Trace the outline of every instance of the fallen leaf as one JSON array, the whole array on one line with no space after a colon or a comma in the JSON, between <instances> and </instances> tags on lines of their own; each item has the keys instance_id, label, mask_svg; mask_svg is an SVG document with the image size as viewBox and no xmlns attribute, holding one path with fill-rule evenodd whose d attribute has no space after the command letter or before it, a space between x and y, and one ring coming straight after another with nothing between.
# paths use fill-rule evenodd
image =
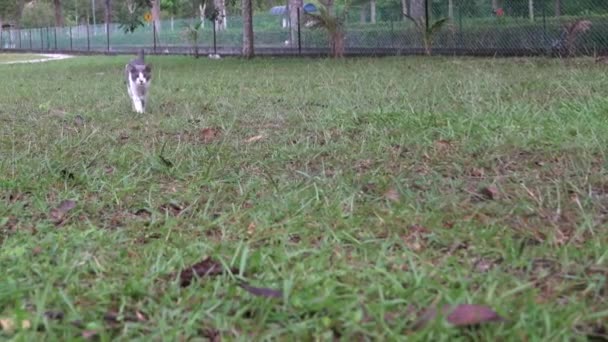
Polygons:
<instances>
[{"instance_id":1,"label":"fallen leaf","mask_svg":"<svg viewBox=\"0 0 608 342\"><path fill-rule=\"evenodd\" d=\"M475 325L483 323L504 321L505 320L489 307L481 305L469 304L461 304L454 307L448 308L449 313L447 317L448 322L455 326L464 326Z\"/></svg>"},{"instance_id":2,"label":"fallen leaf","mask_svg":"<svg viewBox=\"0 0 608 342\"><path fill-rule=\"evenodd\" d=\"M94 338L98 336L98 331L92 330L84 330L83 332L82 330L81 336L85 339L90 339Z\"/></svg>"},{"instance_id":3,"label":"fallen leaf","mask_svg":"<svg viewBox=\"0 0 608 342\"><path fill-rule=\"evenodd\" d=\"M506 320L497 314L497 313L487 306L471 304L461 304L455 306L445 305L442 309L442 315L446 317L447 322L456 327L472 326L484 323L505 321ZM413 324L413 329L418 329L423 327L430 322L436 319L437 315L437 308L429 308L423 312L419 319Z\"/></svg>"},{"instance_id":4,"label":"fallen leaf","mask_svg":"<svg viewBox=\"0 0 608 342\"><path fill-rule=\"evenodd\" d=\"M389 200L394 202L398 202L400 199L400 195L398 191L396 189L392 188L385 192L384 197Z\"/></svg>"},{"instance_id":5,"label":"fallen leaf","mask_svg":"<svg viewBox=\"0 0 608 342\"><path fill-rule=\"evenodd\" d=\"M11 318L0 318L0 326L1 330L5 332L10 334L10 333L14 332L17 324L15 320ZM22 320L21 323L21 329L28 329L31 327L31 323L27 320Z\"/></svg>"},{"instance_id":6,"label":"fallen leaf","mask_svg":"<svg viewBox=\"0 0 608 342\"><path fill-rule=\"evenodd\" d=\"M194 278L201 278L207 276L214 276L223 274L224 270L222 264L214 260L209 257L200 262L199 262L180 271L179 275L180 281L180 286L184 287L190 285ZM233 273L239 273L239 269L231 269L230 271Z\"/></svg>"},{"instance_id":7,"label":"fallen leaf","mask_svg":"<svg viewBox=\"0 0 608 342\"><path fill-rule=\"evenodd\" d=\"M248 225L247 230L247 234L249 235L253 235L255 232L256 226L254 222L252 222Z\"/></svg>"},{"instance_id":8,"label":"fallen leaf","mask_svg":"<svg viewBox=\"0 0 608 342\"><path fill-rule=\"evenodd\" d=\"M173 202L169 202L160 206L161 210L174 216L178 216L184 209L185 208L181 205L177 203Z\"/></svg>"},{"instance_id":9,"label":"fallen leaf","mask_svg":"<svg viewBox=\"0 0 608 342\"><path fill-rule=\"evenodd\" d=\"M57 225L60 225L64 220L67 213L71 210L75 208L76 204L76 202L71 200L65 200L60 203L58 207L54 208L50 211L50 216L51 220Z\"/></svg>"},{"instance_id":10,"label":"fallen leaf","mask_svg":"<svg viewBox=\"0 0 608 342\"><path fill-rule=\"evenodd\" d=\"M264 297L269 298L282 298L283 296L283 291L267 288L260 288L251 286L245 283L241 283L243 284L239 284L239 286L248 292L256 296Z\"/></svg>"},{"instance_id":11,"label":"fallen leaf","mask_svg":"<svg viewBox=\"0 0 608 342\"><path fill-rule=\"evenodd\" d=\"M258 136L253 136L245 140L246 143L252 143L263 139L266 137L263 135L256 135Z\"/></svg>"},{"instance_id":12,"label":"fallen leaf","mask_svg":"<svg viewBox=\"0 0 608 342\"><path fill-rule=\"evenodd\" d=\"M202 128L200 132L200 140L204 143L210 143L219 138L221 131L220 129L212 128Z\"/></svg>"},{"instance_id":13,"label":"fallen leaf","mask_svg":"<svg viewBox=\"0 0 608 342\"><path fill-rule=\"evenodd\" d=\"M495 186L489 186L481 189L480 192L485 198L490 200L494 200L498 199L499 195L499 192L497 187Z\"/></svg>"}]
</instances>

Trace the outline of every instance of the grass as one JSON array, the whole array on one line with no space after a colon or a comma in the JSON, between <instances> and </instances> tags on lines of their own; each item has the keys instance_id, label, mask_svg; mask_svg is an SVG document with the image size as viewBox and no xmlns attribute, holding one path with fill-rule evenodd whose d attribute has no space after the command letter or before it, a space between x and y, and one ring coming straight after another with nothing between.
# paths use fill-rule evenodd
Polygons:
<instances>
[{"instance_id":1,"label":"grass","mask_svg":"<svg viewBox=\"0 0 608 342\"><path fill-rule=\"evenodd\" d=\"M228 340L398 339L427 340L584 340L591 335L607 335L608 221L608 100L604 67L590 60L405 58L331 60L259 59L249 62L233 59L214 61L181 57L150 57L155 73L148 115L131 114L121 71L129 56L116 57L84 57L34 65L0 66L2 77L13 81L0 88L0 233L0 318L27 320L35 328L3 333L19 340L69 340L98 335L103 340L187 340L218 335ZM453 328L440 321L418 331L411 329L418 312L434 304L473 303L490 306L510 321L469 329ZM174 273L208 256L240 271L197 281L180 288ZM237 286L239 278L254 286L283 289L283 300L255 297ZM64 200L73 200L77 205L55 224L51 212Z\"/></svg>"},{"instance_id":2,"label":"grass","mask_svg":"<svg viewBox=\"0 0 608 342\"><path fill-rule=\"evenodd\" d=\"M43 58L45 57L40 55L34 54L15 54L11 53L9 54L0 54L0 63L8 62L23 61L39 59Z\"/></svg>"}]
</instances>

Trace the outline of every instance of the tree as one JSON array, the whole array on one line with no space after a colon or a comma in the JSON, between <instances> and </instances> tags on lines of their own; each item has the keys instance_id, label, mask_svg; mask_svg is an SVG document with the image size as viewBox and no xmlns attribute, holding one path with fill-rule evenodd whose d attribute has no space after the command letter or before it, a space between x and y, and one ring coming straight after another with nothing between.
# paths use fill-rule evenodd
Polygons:
<instances>
[{"instance_id":1,"label":"tree","mask_svg":"<svg viewBox=\"0 0 608 342\"><path fill-rule=\"evenodd\" d=\"M151 7L151 11L154 28L155 28L156 32L160 32L161 26L161 13L160 11L161 7L160 0L151 0L150 3Z\"/></svg>"},{"instance_id":2,"label":"tree","mask_svg":"<svg viewBox=\"0 0 608 342\"><path fill-rule=\"evenodd\" d=\"M20 22L23 11L24 5L24 0L0 0L0 29L5 22L12 22L16 26L20 26Z\"/></svg>"},{"instance_id":3,"label":"tree","mask_svg":"<svg viewBox=\"0 0 608 342\"><path fill-rule=\"evenodd\" d=\"M373 24L377 23L376 22L376 0L370 0L370 22Z\"/></svg>"},{"instance_id":4,"label":"tree","mask_svg":"<svg viewBox=\"0 0 608 342\"><path fill-rule=\"evenodd\" d=\"M242 0L242 6L243 28L243 40L242 53L243 57L248 58L253 58L254 54L254 43L253 20L253 15L252 0Z\"/></svg>"},{"instance_id":5,"label":"tree","mask_svg":"<svg viewBox=\"0 0 608 342\"><path fill-rule=\"evenodd\" d=\"M55 19L55 26L59 27L63 27L64 25L64 20L62 10L62 4L61 0L53 0L54 11Z\"/></svg>"},{"instance_id":6,"label":"tree","mask_svg":"<svg viewBox=\"0 0 608 342\"><path fill-rule=\"evenodd\" d=\"M312 20L312 28L325 29L328 35L330 48L330 55L334 58L338 58L343 57L345 48L344 43L345 34L344 31L344 24L348 11L350 2L343 9L341 15L336 15L333 11L334 0L320 0L323 7L319 8L319 14L307 14Z\"/></svg>"},{"instance_id":7,"label":"tree","mask_svg":"<svg viewBox=\"0 0 608 342\"><path fill-rule=\"evenodd\" d=\"M561 16L561 0L555 0L555 16L557 17Z\"/></svg>"},{"instance_id":8,"label":"tree","mask_svg":"<svg viewBox=\"0 0 608 342\"><path fill-rule=\"evenodd\" d=\"M300 11L300 16L302 16L304 12L303 11L303 0L288 0L289 15L290 23L290 42L294 42L297 38L298 16L298 11Z\"/></svg>"},{"instance_id":9,"label":"tree","mask_svg":"<svg viewBox=\"0 0 608 342\"><path fill-rule=\"evenodd\" d=\"M425 17L425 0L410 0L410 6L408 15L411 17L416 19Z\"/></svg>"},{"instance_id":10,"label":"tree","mask_svg":"<svg viewBox=\"0 0 608 342\"><path fill-rule=\"evenodd\" d=\"M106 0L104 1L105 15L106 33L109 34L109 26L111 22L111 18L112 14L111 9L112 11L111 4L111 0Z\"/></svg>"},{"instance_id":11,"label":"tree","mask_svg":"<svg viewBox=\"0 0 608 342\"><path fill-rule=\"evenodd\" d=\"M218 10L219 14L218 20L215 21L216 25L216 29L219 31L227 29L227 20L226 5L225 0L213 0L214 4L214 7Z\"/></svg>"},{"instance_id":12,"label":"tree","mask_svg":"<svg viewBox=\"0 0 608 342\"><path fill-rule=\"evenodd\" d=\"M529 0L528 3L529 13L529 17L531 21L534 21L534 0Z\"/></svg>"}]
</instances>

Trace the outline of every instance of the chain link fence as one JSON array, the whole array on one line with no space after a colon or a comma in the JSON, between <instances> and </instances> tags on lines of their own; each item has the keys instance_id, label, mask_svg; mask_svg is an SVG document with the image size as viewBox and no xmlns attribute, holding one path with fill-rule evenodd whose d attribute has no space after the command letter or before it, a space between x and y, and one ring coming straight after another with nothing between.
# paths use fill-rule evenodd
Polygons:
<instances>
[{"instance_id":1,"label":"chain link fence","mask_svg":"<svg viewBox=\"0 0 608 342\"><path fill-rule=\"evenodd\" d=\"M340 31L339 39L345 55L457 54L462 55L525 55L570 54L599 55L608 53L608 0L397 0L382 3L371 0L347 8L337 5L330 9L331 16L336 19L337 27L319 26L320 6L308 2L300 9L296 20L291 20L288 6L276 6L266 11L256 10L253 18L255 53L259 55L328 55L334 42L331 32ZM193 34L193 26L202 21L200 17L161 20L158 26L148 23L127 34L118 23L100 24L95 25L87 23L64 27L20 28L5 24L0 32L0 49L7 51L121 53L133 53L141 47L152 53L167 54L204 54L239 55L241 50L243 20L241 16L228 14L215 23L204 20L203 25Z\"/></svg>"}]
</instances>

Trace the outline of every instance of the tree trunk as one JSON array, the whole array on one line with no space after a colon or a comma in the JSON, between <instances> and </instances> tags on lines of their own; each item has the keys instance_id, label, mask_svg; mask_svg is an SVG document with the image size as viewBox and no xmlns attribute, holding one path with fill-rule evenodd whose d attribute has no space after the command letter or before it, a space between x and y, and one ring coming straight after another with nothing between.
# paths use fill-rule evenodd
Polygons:
<instances>
[{"instance_id":1,"label":"tree trunk","mask_svg":"<svg viewBox=\"0 0 608 342\"><path fill-rule=\"evenodd\" d=\"M23 0L18 0L17 3L17 11L15 21L16 28L19 29L21 28L21 21L25 4L25 1Z\"/></svg>"},{"instance_id":2,"label":"tree trunk","mask_svg":"<svg viewBox=\"0 0 608 342\"><path fill-rule=\"evenodd\" d=\"M64 26L64 22L62 10L62 5L61 0L53 0L54 9L55 21L55 26L59 27L63 27Z\"/></svg>"},{"instance_id":3,"label":"tree trunk","mask_svg":"<svg viewBox=\"0 0 608 342\"><path fill-rule=\"evenodd\" d=\"M153 21L153 24L155 28L157 33L159 33L161 29L161 23L160 19L161 15L160 10L160 0L152 0L152 8L151 12Z\"/></svg>"},{"instance_id":4,"label":"tree trunk","mask_svg":"<svg viewBox=\"0 0 608 342\"><path fill-rule=\"evenodd\" d=\"M302 21L303 13L303 0L289 0L289 6L290 28L290 43L294 43L297 39L298 17L298 8L300 11L300 18Z\"/></svg>"},{"instance_id":5,"label":"tree trunk","mask_svg":"<svg viewBox=\"0 0 608 342\"><path fill-rule=\"evenodd\" d=\"M453 0L448 0L448 17L450 18L454 18L454 5Z\"/></svg>"},{"instance_id":6,"label":"tree trunk","mask_svg":"<svg viewBox=\"0 0 608 342\"><path fill-rule=\"evenodd\" d=\"M243 29L243 40L242 53L243 57L248 59L253 58L254 54L254 42L253 21L252 14L253 16L252 0L242 0L242 7Z\"/></svg>"},{"instance_id":7,"label":"tree trunk","mask_svg":"<svg viewBox=\"0 0 608 342\"><path fill-rule=\"evenodd\" d=\"M373 24L377 23L376 22L376 0L371 0L370 3L370 22Z\"/></svg>"},{"instance_id":8,"label":"tree trunk","mask_svg":"<svg viewBox=\"0 0 608 342\"><path fill-rule=\"evenodd\" d=\"M425 0L410 0L410 11L409 15L413 18L416 19L425 17Z\"/></svg>"},{"instance_id":9,"label":"tree trunk","mask_svg":"<svg viewBox=\"0 0 608 342\"><path fill-rule=\"evenodd\" d=\"M112 15L111 8L111 0L104 0L105 14L106 33L109 33L109 26L111 22Z\"/></svg>"},{"instance_id":10,"label":"tree trunk","mask_svg":"<svg viewBox=\"0 0 608 342\"><path fill-rule=\"evenodd\" d=\"M216 26L216 30L221 31L226 29L227 28L227 24L226 9L225 0L213 0L215 8L219 11L219 15L218 19L215 24Z\"/></svg>"},{"instance_id":11,"label":"tree trunk","mask_svg":"<svg viewBox=\"0 0 608 342\"><path fill-rule=\"evenodd\" d=\"M402 20L407 20L407 19L405 15L409 15L408 10L408 5L407 0L401 0L402 14Z\"/></svg>"},{"instance_id":12,"label":"tree trunk","mask_svg":"<svg viewBox=\"0 0 608 342\"><path fill-rule=\"evenodd\" d=\"M561 0L555 0L555 15L556 17L560 17L561 15Z\"/></svg>"},{"instance_id":13,"label":"tree trunk","mask_svg":"<svg viewBox=\"0 0 608 342\"><path fill-rule=\"evenodd\" d=\"M495 11L496 11L499 6L498 1L499 0L492 0L492 10Z\"/></svg>"},{"instance_id":14,"label":"tree trunk","mask_svg":"<svg viewBox=\"0 0 608 342\"><path fill-rule=\"evenodd\" d=\"M528 1L529 13L529 17L531 21L534 21L534 0L530 0Z\"/></svg>"},{"instance_id":15,"label":"tree trunk","mask_svg":"<svg viewBox=\"0 0 608 342\"><path fill-rule=\"evenodd\" d=\"M360 23L365 24L367 20L367 8L364 6L363 5L360 9Z\"/></svg>"}]
</instances>

